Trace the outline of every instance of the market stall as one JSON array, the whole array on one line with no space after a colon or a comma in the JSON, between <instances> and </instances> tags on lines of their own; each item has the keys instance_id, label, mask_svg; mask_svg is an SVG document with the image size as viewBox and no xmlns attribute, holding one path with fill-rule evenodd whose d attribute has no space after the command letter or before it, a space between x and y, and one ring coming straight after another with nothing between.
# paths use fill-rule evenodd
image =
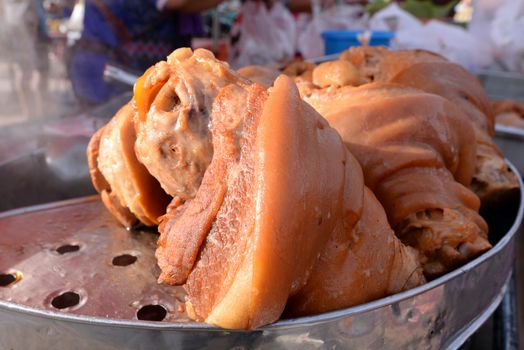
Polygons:
<instances>
[{"instance_id":1,"label":"market stall","mask_svg":"<svg viewBox=\"0 0 524 350\"><path fill-rule=\"evenodd\" d=\"M524 46L519 34L524 25L524 1L318 1L168 1L134 2L9 0L0 5L0 16L9 19L2 27L2 44L22 52L36 48L13 44L17 34L46 33L51 49L44 52L51 69L6 57L0 71L6 117L0 133L0 349L145 349L150 348L363 349L517 349L524 319L524 278L522 224L524 213Z\"/></svg>"}]
</instances>

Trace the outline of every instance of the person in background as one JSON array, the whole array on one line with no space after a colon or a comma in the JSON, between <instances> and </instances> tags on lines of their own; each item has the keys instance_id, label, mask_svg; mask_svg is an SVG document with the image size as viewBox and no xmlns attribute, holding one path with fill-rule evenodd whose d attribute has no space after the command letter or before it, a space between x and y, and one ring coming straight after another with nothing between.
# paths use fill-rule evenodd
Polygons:
<instances>
[{"instance_id":1,"label":"person in background","mask_svg":"<svg viewBox=\"0 0 524 350\"><path fill-rule=\"evenodd\" d=\"M7 56L8 63L11 67L13 83L23 117L40 117L45 107L44 101L47 90L49 67L49 52L48 48L49 40L47 31L46 14L41 0L2 0L0 13L1 19L1 29L6 47L2 53ZM33 84L36 76L37 85Z\"/></svg>"},{"instance_id":2,"label":"person in background","mask_svg":"<svg viewBox=\"0 0 524 350\"><path fill-rule=\"evenodd\" d=\"M38 87L45 100L47 98L49 79L50 62L49 58L50 44L50 40L47 22L47 14L44 8L42 0L33 0L35 6L38 19L38 26L35 44L35 47L38 58L36 67L39 74L39 82Z\"/></svg>"},{"instance_id":3,"label":"person in background","mask_svg":"<svg viewBox=\"0 0 524 350\"><path fill-rule=\"evenodd\" d=\"M310 0L283 0L283 3L287 5L290 10L295 13L306 12L312 12L312 5L314 1ZM327 7L332 6L336 4L361 5L366 5L369 0L318 0L317 3L322 7ZM265 2L269 4L273 3L279 0L265 0Z\"/></svg>"},{"instance_id":4,"label":"person in background","mask_svg":"<svg viewBox=\"0 0 524 350\"><path fill-rule=\"evenodd\" d=\"M74 45L69 62L69 75L76 95L82 104L89 105L102 103L123 91L120 86L106 82L103 75L106 64L112 64L141 74L150 66L165 58L177 47L190 47L192 36L202 34L202 24L198 12L216 6L220 0L86 0L85 4L84 29L80 40Z\"/></svg>"}]
</instances>

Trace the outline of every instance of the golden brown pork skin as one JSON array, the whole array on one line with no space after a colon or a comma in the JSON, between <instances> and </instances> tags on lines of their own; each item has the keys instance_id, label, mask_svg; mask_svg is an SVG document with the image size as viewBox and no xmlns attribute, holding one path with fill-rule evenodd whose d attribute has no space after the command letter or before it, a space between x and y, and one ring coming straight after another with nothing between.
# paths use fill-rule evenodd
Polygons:
<instances>
[{"instance_id":1,"label":"golden brown pork skin","mask_svg":"<svg viewBox=\"0 0 524 350\"><path fill-rule=\"evenodd\" d=\"M250 84L250 82L231 70L227 64L216 59L211 52L203 49L192 50L188 48L176 49L165 61L158 63L150 69L136 82L134 99L138 113L135 123L137 137L135 147L137 158L160 183L163 189L169 194L186 200L194 197L199 187L204 173L212 158L213 150L209 128L209 113L212 104L220 89L229 84Z\"/></svg>"},{"instance_id":2,"label":"golden brown pork skin","mask_svg":"<svg viewBox=\"0 0 524 350\"><path fill-rule=\"evenodd\" d=\"M491 103L494 113L497 124L524 129L524 103L513 100L502 100L498 101L492 101Z\"/></svg>"},{"instance_id":3,"label":"golden brown pork skin","mask_svg":"<svg viewBox=\"0 0 524 350\"><path fill-rule=\"evenodd\" d=\"M93 181L109 209L124 223L138 219L147 224L156 223L150 209L157 205L164 212L167 203L148 199L168 198L153 174L183 159L175 156L159 157L160 149L171 142L187 148L186 156L195 163L201 160L187 140L196 140L196 146L205 143L206 134L195 131L208 116L214 156L201 181L191 182L200 174L187 167L175 168L181 173L179 181L171 184L169 174L159 179L165 189L172 185L175 195L159 228L161 234L156 255L162 272L159 280L168 283L184 283L188 294L187 310L194 319L229 328L253 328L276 321L284 310L291 315L304 315L337 309L376 299L420 284L425 281L415 251L405 246L395 237L377 200L365 186L362 171L337 134L319 114L302 101L292 80L282 75L270 90L239 77L207 52L181 50L145 74L136 85L134 102L125 106L91 141L88 152ZM140 162L148 156L136 150L141 134L144 150L149 142L152 148L148 151L162 163L145 166ZM195 98L200 100L197 116L201 121L191 121L184 110L194 105ZM187 123L186 128L173 131L180 122ZM189 69L194 66L198 78L192 77ZM197 188L194 195L189 191L191 183ZM186 96L179 96L185 89L191 90ZM153 182L156 187L144 192Z\"/></svg>"},{"instance_id":4,"label":"golden brown pork skin","mask_svg":"<svg viewBox=\"0 0 524 350\"><path fill-rule=\"evenodd\" d=\"M138 221L149 226L157 225L159 216L164 215L171 196L177 197L173 203L193 198L200 184L203 174L211 159L213 150L210 140L208 112L220 88L231 83L247 85L251 83L229 69L227 63L218 61L209 51L183 48L173 52L166 61L160 62L150 69L137 81L133 100L121 109L110 122L93 137L88 148L88 156L93 182L107 207L124 226L130 227Z\"/></svg>"},{"instance_id":5,"label":"golden brown pork skin","mask_svg":"<svg viewBox=\"0 0 524 350\"><path fill-rule=\"evenodd\" d=\"M446 59L439 55L425 50L404 50L392 51L384 47L378 46L361 46L359 47L352 47L340 54L339 59L347 61L353 65L360 71L362 83L381 82L387 82L400 72L416 63L431 63L446 62Z\"/></svg>"},{"instance_id":6,"label":"golden brown pork skin","mask_svg":"<svg viewBox=\"0 0 524 350\"><path fill-rule=\"evenodd\" d=\"M452 269L490 248L487 238L487 225L478 213L480 201L468 188L475 168L475 137L471 123L458 107L441 97L399 85L374 83L363 85L357 88L351 87L319 89L314 90L303 99L313 106L340 134L346 145L362 165L367 186L375 193L385 209L390 223L402 241L420 250L425 272L428 277L435 277Z\"/></svg>"},{"instance_id":7,"label":"golden brown pork skin","mask_svg":"<svg viewBox=\"0 0 524 350\"><path fill-rule=\"evenodd\" d=\"M330 61L323 63L314 69L313 74L313 84L321 88L331 86L335 86L339 87L344 86L354 86L361 85L361 79L359 75L359 72L356 67L346 60L337 60L333 61Z\"/></svg>"},{"instance_id":8,"label":"golden brown pork skin","mask_svg":"<svg viewBox=\"0 0 524 350\"><path fill-rule=\"evenodd\" d=\"M132 103L128 103L118 111L108 124L99 130L90 141L87 152L91 175L95 189L101 193L102 200L108 209L119 221L123 226L132 227L138 220L148 226L158 225L158 218L165 213L165 209L170 199L161 188L158 182L137 159L134 149L136 137L134 125L135 112Z\"/></svg>"},{"instance_id":9,"label":"golden brown pork skin","mask_svg":"<svg viewBox=\"0 0 524 350\"><path fill-rule=\"evenodd\" d=\"M388 222L382 206L371 191L364 185L364 191L360 190L361 186L356 186L356 179L363 178L359 164L348 151L346 161L346 180L350 185L345 187L345 213L337 224L313 269L305 286L295 294L291 295L286 306L285 315L292 317L310 315L361 304L415 287L425 282L418 259L418 254L395 237Z\"/></svg>"},{"instance_id":10,"label":"golden brown pork skin","mask_svg":"<svg viewBox=\"0 0 524 350\"><path fill-rule=\"evenodd\" d=\"M271 67L255 65L251 65L249 66L243 67L237 70L238 74L251 81L259 84L266 88L271 87L276 78L280 75L280 71Z\"/></svg>"},{"instance_id":11,"label":"golden brown pork skin","mask_svg":"<svg viewBox=\"0 0 524 350\"><path fill-rule=\"evenodd\" d=\"M471 187L480 198L483 205L487 207L491 207L511 196L518 190L518 183L516 175L510 170L505 161L501 152L492 139L494 132L494 114L484 91L478 80L461 66L451 63L442 57L430 52L421 50L390 51L384 48L372 47L355 47L341 54L341 59L349 61L361 71L362 79L368 82L390 82L412 87L441 96L455 103L469 118L473 122L477 147L476 168Z\"/></svg>"},{"instance_id":12,"label":"golden brown pork skin","mask_svg":"<svg viewBox=\"0 0 524 350\"><path fill-rule=\"evenodd\" d=\"M126 207L122 205L120 200L112 190L109 184L102 174L98 166L98 160L100 140L102 136L104 128L103 127L96 131L92 138L91 138L87 148L87 157L90 174L93 185L96 191L100 193L102 201L110 213L125 227L129 228L135 225L137 221L136 216Z\"/></svg>"},{"instance_id":13,"label":"golden brown pork skin","mask_svg":"<svg viewBox=\"0 0 524 350\"><path fill-rule=\"evenodd\" d=\"M195 198L171 210L163 219L157 255L162 271L160 282L185 283L188 294L188 310L192 318L228 328L253 328L276 321L282 313L290 297L294 301L287 306L287 313L295 315L305 315L349 306L391 294L424 282L415 253L397 240L389 226L382 208L369 190L365 189L362 172L358 163L348 152L337 133L310 107L302 101L292 80L282 75L268 92L259 85L241 86L233 84L221 89L210 115L214 156ZM332 267L340 276L327 273ZM363 290L361 285L370 285L369 289Z\"/></svg>"},{"instance_id":14,"label":"golden brown pork skin","mask_svg":"<svg viewBox=\"0 0 524 350\"><path fill-rule=\"evenodd\" d=\"M284 74L297 80L297 79L311 82L313 78L313 71L315 68L315 64L306 61L300 60L296 60L291 62L284 67L282 71Z\"/></svg>"}]
</instances>

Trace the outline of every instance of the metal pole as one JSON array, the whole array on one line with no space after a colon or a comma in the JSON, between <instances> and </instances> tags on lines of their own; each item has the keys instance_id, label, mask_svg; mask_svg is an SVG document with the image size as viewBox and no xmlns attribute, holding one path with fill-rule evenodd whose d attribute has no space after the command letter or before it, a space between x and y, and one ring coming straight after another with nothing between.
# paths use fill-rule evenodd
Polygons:
<instances>
[{"instance_id":1,"label":"metal pole","mask_svg":"<svg viewBox=\"0 0 524 350\"><path fill-rule=\"evenodd\" d=\"M213 11L212 24L212 36L213 44L212 48L215 55L217 55L219 50L220 27L219 19L219 15L218 8L216 8L211 11Z\"/></svg>"}]
</instances>

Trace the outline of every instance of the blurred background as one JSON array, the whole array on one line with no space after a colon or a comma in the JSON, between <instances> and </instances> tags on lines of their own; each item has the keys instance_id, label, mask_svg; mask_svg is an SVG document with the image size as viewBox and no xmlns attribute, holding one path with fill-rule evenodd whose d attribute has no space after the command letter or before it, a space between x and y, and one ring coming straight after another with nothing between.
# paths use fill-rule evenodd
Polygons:
<instances>
[{"instance_id":1,"label":"blurred background","mask_svg":"<svg viewBox=\"0 0 524 350\"><path fill-rule=\"evenodd\" d=\"M328 31L388 31L394 34L386 44L394 48L421 48L435 51L481 75L489 71L519 74L524 73L524 1L514 0L408 0L403 1L377 0L301 0L271 1L209 0L194 2L163 0L127 1L117 0L2 0L0 6L0 121L2 126L45 119L77 115L130 90L133 78L177 47L183 46L204 47L213 50L217 56L237 67L253 64L278 65L297 58L312 59L335 52L330 39L322 35ZM108 66L122 69L107 72Z\"/></svg>"},{"instance_id":2,"label":"blurred background","mask_svg":"<svg viewBox=\"0 0 524 350\"><path fill-rule=\"evenodd\" d=\"M424 49L434 51L463 66L475 74L484 85L492 102L511 101L502 107L496 138L504 153L523 174L524 165L524 0L226 0L0 0L0 199L0 211L29 205L93 194L85 153L90 136L111 118L117 110L131 98L134 80L151 65L163 59L177 47L207 48L235 68L255 64L280 68L294 60L322 61L336 56L351 45L384 45L396 49ZM500 328L510 344L516 333L514 304L509 303L506 310L487 323L469 344L470 349L489 349L495 336L484 329ZM519 278L519 290L524 290L524 278ZM521 324L524 324L524 309L521 305ZM509 129L504 129L504 120L509 121ZM524 240L520 239L520 250L524 250Z\"/></svg>"},{"instance_id":3,"label":"blurred background","mask_svg":"<svg viewBox=\"0 0 524 350\"><path fill-rule=\"evenodd\" d=\"M336 58L338 53L354 45L383 45L395 49L424 49L434 51L465 67L478 76L492 101L511 100L499 108L509 125L524 127L524 46L524 0L217 0L0 0L0 178L0 210L95 193L90 183L85 151L90 136L111 118L118 109L131 98L134 81L149 67L179 47L207 48L235 68L255 64L280 68L296 60L322 61ZM502 147L506 155L524 169L524 162L515 139L502 137L500 143L511 143L511 147Z\"/></svg>"}]
</instances>

